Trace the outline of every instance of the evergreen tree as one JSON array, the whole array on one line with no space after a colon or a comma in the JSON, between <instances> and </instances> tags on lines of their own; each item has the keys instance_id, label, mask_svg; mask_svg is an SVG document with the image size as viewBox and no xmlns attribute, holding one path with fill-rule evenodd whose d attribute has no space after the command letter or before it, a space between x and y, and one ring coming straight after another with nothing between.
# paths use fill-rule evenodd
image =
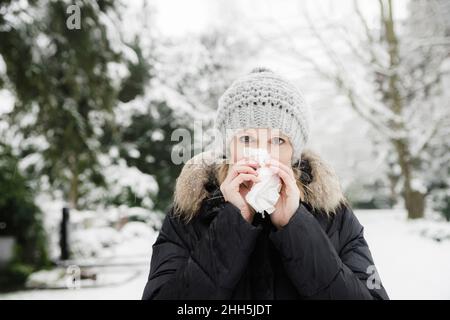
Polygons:
<instances>
[{"instance_id":1,"label":"evergreen tree","mask_svg":"<svg viewBox=\"0 0 450 320\"><path fill-rule=\"evenodd\" d=\"M42 136L46 142L45 146L32 146L23 151L25 155L35 152L42 154L44 162L41 173L48 175L51 183L55 188L61 189L72 206L76 208L80 197L80 186L83 180L101 182L96 152L100 150L99 137L102 133L95 121L111 112L116 102L118 91L111 76L111 67L123 59L108 37L108 31L102 18L109 10L115 10L114 1L80 2L80 29L69 29L66 23L69 16L67 12L68 4L64 1L55 1L47 2L35 1L26 10L27 14L34 18L30 21L21 18L22 10L14 11L11 3L3 4L0 12L7 12L0 19L0 52L7 66L7 79L18 98L14 109L10 116L12 123L18 125L25 138L32 136ZM16 21L13 25L9 21Z\"/></svg>"}]
</instances>

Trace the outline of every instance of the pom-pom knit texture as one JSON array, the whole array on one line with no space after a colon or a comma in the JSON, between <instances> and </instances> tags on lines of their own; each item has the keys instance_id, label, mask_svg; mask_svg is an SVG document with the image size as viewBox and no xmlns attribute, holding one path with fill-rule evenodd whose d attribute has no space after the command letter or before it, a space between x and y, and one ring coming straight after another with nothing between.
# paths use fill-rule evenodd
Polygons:
<instances>
[{"instance_id":1,"label":"pom-pom knit texture","mask_svg":"<svg viewBox=\"0 0 450 320\"><path fill-rule=\"evenodd\" d=\"M293 147L293 161L299 160L303 149L308 140L310 128L310 113L309 106L298 89L287 80L266 68L255 68L248 74L234 81L219 99L215 127L222 135L224 152L228 155L230 142L237 129L260 128L277 128L284 134L288 136Z\"/></svg>"}]
</instances>

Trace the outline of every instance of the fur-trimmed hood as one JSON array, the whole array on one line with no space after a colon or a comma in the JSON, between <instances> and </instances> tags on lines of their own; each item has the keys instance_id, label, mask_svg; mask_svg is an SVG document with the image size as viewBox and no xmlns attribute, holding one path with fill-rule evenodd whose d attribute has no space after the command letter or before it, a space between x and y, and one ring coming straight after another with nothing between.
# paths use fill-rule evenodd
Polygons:
<instances>
[{"instance_id":1,"label":"fur-trimmed hood","mask_svg":"<svg viewBox=\"0 0 450 320\"><path fill-rule=\"evenodd\" d=\"M176 212L183 216L192 216L196 214L200 208L203 200L209 196L212 191L210 185L218 182L217 173L221 165L224 165L224 160L218 157L212 152L204 152L195 156L186 163L176 181L173 204ZM342 202L346 202L342 191L339 180L334 170L316 153L308 149L302 151L301 160L301 169L302 173L300 179L304 186L305 200L312 208L322 211L328 214L333 213Z\"/></svg>"}]
</instances>

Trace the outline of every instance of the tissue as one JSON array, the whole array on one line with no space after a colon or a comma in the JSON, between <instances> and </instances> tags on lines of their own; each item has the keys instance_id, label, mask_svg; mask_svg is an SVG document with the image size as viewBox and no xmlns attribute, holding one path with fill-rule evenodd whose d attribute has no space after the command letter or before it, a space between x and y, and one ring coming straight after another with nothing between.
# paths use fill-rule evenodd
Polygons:
<instances>
[{"instance_id":1,"label":"tissue","mask_svg":"<svg viewBox=\"0 0 450 320\"><path fill-rule=\"evenodd\" d=\"M251 189L246 196L246 200L251 207L264 216L264 211L269 214L273 213L275 209L275 205L279 198L279 194L281 187L281 183L280 178L267 167L263 167L265 159L270 159L270 156L266 149L248 148L244 150L244 155L258 162L260 166L257 170L258 176L261 180L253 185Z\"/></svg>"}]
</instances>

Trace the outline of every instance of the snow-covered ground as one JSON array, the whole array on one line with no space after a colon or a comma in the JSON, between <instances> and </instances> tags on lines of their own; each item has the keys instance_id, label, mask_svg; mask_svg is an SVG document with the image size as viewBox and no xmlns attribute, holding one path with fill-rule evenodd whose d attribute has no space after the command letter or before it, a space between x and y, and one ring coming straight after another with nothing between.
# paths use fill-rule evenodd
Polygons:
<instances>
[{"instance_id":1,"label":"snow-covered ground","mask_svg":"<svg viewBox=\"0 0 450 320\"><path fill-rule=\"evenodd\" d=\"M116 286L108 286L96 288L67 289L41 290L32 290L0 295L0 300L5 299L21 299L32 300L36 299L41 300L110 300L134 300L141 299L148 273L148 266L141 266L138 268L133 268L139 273L133 278L124 284Z\"/></svg>"},{"instance_id":2,"label":"snow-covered ground","mask_svg":"<svg viewBox=\"0 0 450 320\"><path fill-rule=\"evenodd\" d=\"M365 228L365 236L370 248L381 279L391 299L450 299L450 223L425 220L420 221L409 221L405 219L406 215L403 211L387 210L360 210L356 212L358 218ZM447 238L439 242L431 238L438 235Z\"/></svg>"},{"instance_id":3,"label":"snow-covered ground","mask_svg":"<svg viewBox=\"0 0 450 320\"><path fill-rule=\"evenodd\" d=\"M439 241L433 240L430 235L450 236L450 223L430 221L406 221L404 212L400 210L357 210L356 214L365 228L365 236L369 245L383 283L391 299L450 299L450 239ZM17 292L4 295L0 295L0 299L140 299L148 275L152 241L147 239L143 241L135 240L126 244L132 248L122 247L117 253L122 257L118 260L126 263L126 254L132 252L135 265L131 267L119 268L103 268L104 280L107 274L114 275L114 272L128 272L130 279L125 276L122 284L97 288L84 288L72 290L34 290ZM136 256L140 257L141 263L137 263Z\"/></svg>"},{"instance_id":4,"label":"snow-covered ground","mask_svg":"<svg viewBox=\"0 0 450 320\"><path fill-rule=\"evenodd\" d=\"M156 234L152 237L144 237L141 239L131 239L116 247L114 251L117 255L105 258L93 260L89 259L85 259L81 262L86 265L93 264L98 265L91 268L86 268L91 272L97 273L97 281L90 280L82 281L79 290L74 284L71 289L48 289L26 290L0 295L0 300L5 299L36 299L63 300L67 299L72 300L85 299L89 300L94 299L140 299L145 285L149 270L149 265L151 254L151 247L156 239ZM64 267L50 271L43 271L33 275L36 281L46 281L56 287L64 288L67 287L66 282L68 277ZM63 278L58 280L62 272Z\"/></svg>"}]
</instances>

